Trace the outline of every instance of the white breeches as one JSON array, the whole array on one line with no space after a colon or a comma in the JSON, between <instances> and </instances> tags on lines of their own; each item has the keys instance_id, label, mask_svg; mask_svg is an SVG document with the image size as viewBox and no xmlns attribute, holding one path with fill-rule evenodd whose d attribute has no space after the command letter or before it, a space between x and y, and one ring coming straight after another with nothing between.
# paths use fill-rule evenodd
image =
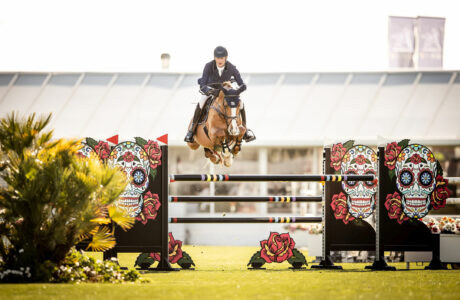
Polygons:
<instances>
[{"instance_id":1,"label":"white breeches","mask_svg":"<svg viewBox=\"0 0 460 300\"><path fill-rule=\"evenodd\" d=\"M203 107L206 102L206 100L211 96L203 95L202 95L199 102L200 109L203 109ZM244 109L244 106L243 101L240 100L240 105L239 103L240 109L240 110Z\"/></svg>"},{"instance_id":2,"label":"white breeches","mask_svg":"<svg viewBox=\"0 0 460 300\"><path fill-rule=\"evenodd\" d=\"M202 109L206 101L210 96L204 95L202 95L199 102L200 109Z\"/></svg>"}]
</instances>

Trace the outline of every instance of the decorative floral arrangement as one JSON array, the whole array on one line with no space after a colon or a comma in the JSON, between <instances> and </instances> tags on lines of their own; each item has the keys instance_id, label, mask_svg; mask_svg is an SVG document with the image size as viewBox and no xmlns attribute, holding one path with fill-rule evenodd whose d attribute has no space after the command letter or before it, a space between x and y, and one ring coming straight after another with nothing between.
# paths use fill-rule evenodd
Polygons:
<instances>
[{"instance_id":1,"label":"decorative floral arrangement","mask_svg":"<svg viewBox=\"0 0 460 300\"><path fill-rule=\"evenodd\" d=\"M195 265L190 255L186 253L186 252L182 250L182 241L178 240L175 240L171 232L169 233L168 242L169 261L172 265L177 263L180 267L184 269L188 269ZM160 261L161 259L160 253L154 252L150 253L144 253L140 254L137 258L134 266L138 266L142 269L147 269L156 261Z\"/></svg>"},{"instance_id":2,"label":"decorative floral arrangement","mask_svg":"<svg viewBox=\"0 0 460 300\"><path fill-rule=\"evenodd\" d=\"M429 218L427 221L423 220L423 221L428 227L431 231L433 233L437 233L437 234L441 233L446 234L460 234L460 218L455 219L450 217L444 216L439 221L435 218Z\"/></svg>"},{"instance_id":3,"label":"decorative floral arrangement","mask_svg":"<svg viewBox=\"0 0 460 300\"><path fill-rule=\"evenodd\" d=\"M287 260L291 264L293 268L298 269L302 267L302 265L307 265L306 258L300 251L295 248L295 244L294 240L290 237L289 233L284 233L280 234L276 232L271 232L269 238L265 240L260 241L261 250L257 251L251 258L248 264L255 269L259 269L266 263L281 263Z\"/></svg>"},{"instance_id":4,"label":"decorative floral arrangement","mask_svg":"<svg viewBox=\"0 0 460 300\"><path fill-rule=\"evenodd\" d=\"M97 283L110 283L133 282L141 280L140 275L136 270L122 270L119 265L117 259L113 258L109 261L101 261L94 258L86 256L73 249L60 264L56 265L48 261L43 267L42 272L50 272L50 282L61 283L80 283L84 282ZM28 267L17 270L0 270L0 282L26 282L31 276L31 269Z\"/></svg>"},{"instance_id":5,"label":"decorative floral arrangement","mask_svg":"<svg viewBox=\"0 0 460 300\"><path fill-rule=\"evenodd\" d=\"M297 230L303 231L307 231L310 234L315 235L322 234L323 232L323 225L319 223L320 224L314 224L308 225L299 223L299 224L293 223L295 224L292 224L285 226L285 229L289 230L290 232L294 232Z\"/></svg>"},{"instance_id":6,"label":"decorative floral arrangement","mask_svg":"<svg viewBox=\"0 0 460 300\"><path fill-rule=\"evenodd\" d=\"M406 147L410 146L419 151L424 146L418 145L409 145L409 140L408 139L398 142L400 143L394 142L387 144L385 151L385 160L384 165L388 168L390 179L395 181L397 165L408 161L413 164L427 163L436 164L436 170L435 179L436 183L429 197L430 204L428 209L434 209L436 210L445 207L447 198L452 194L447 187L448 183L447 179L443 178L443 171L439 161L435 160L434 156L430 150L426 155L426 159L416 153L406 158L406 153L402 152ZM400 224L411 218L404 213L402 200L402 196L398 190L392 194L388 194L386 197L385 206L388 211L388 215L390 219L395 219ZM402 175L402 180L404 180L404 176ZM408 174L407 176L412 180Z\"/></svg>"}]
</instances>

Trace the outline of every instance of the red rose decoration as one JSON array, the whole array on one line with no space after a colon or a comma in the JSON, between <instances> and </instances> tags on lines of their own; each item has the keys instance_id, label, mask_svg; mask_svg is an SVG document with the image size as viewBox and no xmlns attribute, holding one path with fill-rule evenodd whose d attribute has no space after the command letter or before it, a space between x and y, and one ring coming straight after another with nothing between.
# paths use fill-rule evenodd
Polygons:
<instances>
[{"instance_id":1,"label":"red rose decoration","mask_svg":"<svg viewBox=\"0 0 460 300\"><path fill-rule=\"evenodd\" d=\"M330 166L335 169L334 170L338 171L341 169L341 165L342 159L345 154L347 150L341 143L337 143L339 144L334 144L331 153L331 161Z\"/></svg>"},{"instance_id":2,"label":"red rose decoration","mask_svg":"<svg viewBox=\"0 0 460 300\"><path fill-rule=\"evenodd\" d=\"M181 248L182 244L182 241L178 240L175 240L171 232L170 231L168 240L169 242L169 259L170 263L177 263L177 261L183 257L183 253Z\"/></svg>"},{"instance_id":3,"label":"red rose decoration","mask_svg":"<svg viewBox=\"0 0 460 300\"><path fill-rule=\"evenodd\" d=\"M176 263L183 257L183 253L181 247L183 242L179 240L175 240L171 232L170 231L168 238L168 246L169 262L172 263ZM160 253L158 252L153 252L148 255L151 257L156 261L160 261L161 257Z\"/></svg>"},{"instance_id":4,"label":"red rose decoration","mask_svg":"<svg viewBox=\"0 0 460 300\"><path fill-rule=\"evenodd\" d=\"M331 206L334 212L334 215L336 219L342 219L345 224L348 224L348 222L354 220L355 218L348 212L346 196L343 192L341 192L338 194L333 195L332 199Z\"/></svg>"},{"instance_id":5,"label":"red rose decoration","mask_svg":"<svg viewBox=\"0 0 460 300\"><path fill-rule=\"evenodd\" d=\"M99 157L103 160L107 159L109 157L110 153L110 148L107 142L99 141L99 143L98 144L94 146L95 151Z\"/></svg>"},{"instance_id":6,"label":"red rose decoration","mask_svg":"<svg viewBox=\"0 0 460 300\"><path fill-rule=\"evenodd\" d=\"M359 155L355 158L355 162L359 165L362 165L366 163L366 159L363 155Z\"/></svg>"},{"instance_id":7,"label":"red rose decoration","mask_svg":"<svg viewBox=\"0 0 460 300\"><path fill-rule=\"evenodd\" d=\"M388 194L386 198L385 206L388 211L388 215L390 219L396 219L399 224L401 224L405 221L409 219L410 218L406 216L403 211L401 198L400 193L396 192L393 194Z\"/></svg>"},{"instance_id":8,"label":"red rose decoration","mask_svg":"<svg viewBox=\"0 0 460 300\"><path fill-rule=\"evenodd\" d=\"M148 255L151 257L156 261L160 261L161 257L159 252L154 252L153 254L153 252Z\"/></svg>"},{"instance_id":9,"label":"red rose decoration","mask_svg":"<svg viewBox=\"0 0 460 300\"><path fill-rule=\"evenodd\" d=\"M276 232L271 232L268 240L261 241L261 253L260 257L264 259L267 263L276 262L280 263L290 258L293 254L292 250L294 249L295 244L294 240L290 237L289 233L280 234Z\"/></svg>"},{"instance_id":10,"label":"red rose decoration","mask_svg":"<svg viewBox=\"0 0 460 300\"><path fill-rule=\"evenodd\" d=\"M126 162L132 162L134 159L134 155L129 151L127 151L123 156L123 160Z\"/></svg>"},{"instance_id":11,"label":"red rose decoration","mask_svg":"<svg viewBox=\"0 0 460 300\"><path fill-rule=\"evenodd\" d=\"M157 142L149 140L147 144L144 145L144 149L147 154L148 157L150 162L150 168L154 170L157 166L161 165L161 155L162 155L160 147Z\"/></svg>"},{"instance_id":12,"label":"red rose decoration","mask_svg":"<svg viewBox=\"0 0 460 300\"><path fill-rule=\"evenodd\" d=\"M388 143L385 152L385 160L384 164L389 170L393 170L395 167L396 160L398 156L401 151L401 147L395 142L393 142L389 144Z\"/></svg>"},{"instance_id":13,"label":"red rose decoration","mask_svg":"<svg viewBox=\"0 0 460 300\"><path fill-rule=\"evenodd\" d=\"M418 164L420 163L422 159L420 155L419 154L415 154L410 157L410 161L414 164Z\"/></svg>"},{"instance_id":14,"label":"red rose decoration","mask_svg":"<svg viewBox=\"0 0 460 300\"><path fill-rule=\"evenodd\" d=\"M145 225L148 221L148 219L150 219L154 220L157 216L157 214L161 205L159 198L157 194L153 194L149 191L144 195L144 199L142 211L135 219L141 222Z\"/></svg>"},{"instance_id":15,"label":"red rose decoration","mask_svg":"<svg viewBox=\"0 0 460 300\"><path fill-rule=\"evenodd\" d=\"M448 179L444 179L442 175L437 175L436 178L436 186L434 190L431 195L431 201L430 201L432 208L436 210L445 207L446 203L446 199L451 195L451 191L447 188L448 183Z\"/></svg>"}]
</instances>

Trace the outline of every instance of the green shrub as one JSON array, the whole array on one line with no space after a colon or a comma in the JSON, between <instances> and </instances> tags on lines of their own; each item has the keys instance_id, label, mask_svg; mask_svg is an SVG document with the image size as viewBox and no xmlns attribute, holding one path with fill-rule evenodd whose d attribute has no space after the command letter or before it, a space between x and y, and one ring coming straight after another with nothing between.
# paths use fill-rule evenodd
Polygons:
<instances>
[{"instance_id":1,"label":"green shrub","mask_svg":"<svg viewBox=\"0 0 460 300\"><path fill-rule=\"evenodd\" d=\"M0 266L3 271L3 281L49 281L52 276L51 271L53 265L59 265L73 246L83 238L92 238L91 246L99 250L107 250L115 245L113 234L113 221L118 222L126 229L133 225L134 220L126 216L110 204L114 202L126 187L126 180L122 171L105 166L96 156L86 159L79 158L76 154L82 144L77 140L52 139L52 131L43 131L52 116L37 119L34 114L25 119L20 119L13 113L0 120L0 176L7 184L0 189ZM9 270L8 276L4 275Z\"/></svg>"}]
</instances>

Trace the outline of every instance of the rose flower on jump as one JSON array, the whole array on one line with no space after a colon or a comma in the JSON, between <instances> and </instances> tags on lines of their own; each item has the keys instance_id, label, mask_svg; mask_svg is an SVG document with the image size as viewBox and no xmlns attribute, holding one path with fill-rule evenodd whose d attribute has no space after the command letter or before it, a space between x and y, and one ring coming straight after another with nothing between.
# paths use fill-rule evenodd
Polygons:
<instances>
[{"instance_id":1,"label":"rose flower on jump","mask_svg":"<svg viewBox=\"0 0 460 300\"><path fill-rule=\"evenodd\" d=\"M290 236L290 235L286 233L282 234L275 232L271 232L268 240L264 240L260 242L261 248L262 248L260 256L268 263L272 262L276 262L280 263L290 258L293 254L292 250L294 249L295 244L294 240Z\"/></svg>"},{"instance_id":2,"label":"rose flower on jump","mask_svg":"<svg viewBox=\"0 0 460 300\"><path fill-rule=\"evenodd\" d=\"M395 166L397 158L401 151L401 147L395 142L393 142L389 144L388 143L384 154L385 160L384 165L390 170L396 169L395 168Z\"/></svg>"}]
</instances>

